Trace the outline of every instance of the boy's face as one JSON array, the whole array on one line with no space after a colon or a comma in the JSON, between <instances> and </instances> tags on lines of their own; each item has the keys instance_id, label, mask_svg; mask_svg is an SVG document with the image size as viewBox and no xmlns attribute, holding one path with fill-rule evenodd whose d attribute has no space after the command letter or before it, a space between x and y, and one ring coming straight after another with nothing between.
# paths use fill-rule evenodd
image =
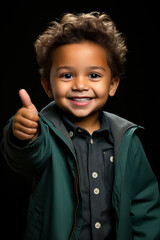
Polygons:
<instances>
[{"instance_id":1,"label":"boy's face","mask_svg":"<svg viewBox=\"0 0 160 240\"><path fill-rule=\"evenodd\" d=\"M62 110L66 112L71 116L78 118L86 118L89 116L93 116L98 113L100 109L104 106L109 96L113 96L115 93L119 83L119 78L111 79L111 71L109 67L107 62L107 58L105 50L100 46L92 42L84 41L86 42L69 44L58 47L53 53L52 60L52 64L50 74L50 83L48 83L46 79L42 79L42 84L45 90L49 97L54 97L55 102Z\"/></svg>"}]
</instances>

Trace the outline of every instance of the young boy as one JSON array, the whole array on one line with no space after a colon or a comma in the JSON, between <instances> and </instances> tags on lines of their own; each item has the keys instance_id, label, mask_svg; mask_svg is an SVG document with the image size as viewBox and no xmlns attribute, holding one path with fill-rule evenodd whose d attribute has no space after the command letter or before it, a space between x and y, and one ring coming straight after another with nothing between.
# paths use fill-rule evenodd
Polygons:
<instances>
[{"instance_id":1,"label":"young boy","mask_svg":"<svg viewBox=\"0 0 160 240\"><path fill-rule=\"evenodd\" d=\"M52 22L46 31L40 35L35 43L35 47L41 76L41 83L48 96L55 99L39 113L26 91L22 89L19 93L23 106L9 121L4 130L4 138L2 144L2 149L9 165L14 170L33 179L33 192L30 197L30 202L26 230L24 240L65 240L69 239L90 240L104 239L131 240L160 240L160 200L157 180L151 169L137 134L140 127L118 116L102 110L109 96L113 96L117 89L121 77L124 72L124 64L127 49L122 34L118 32L114 23L108 15L95 12L86 14L65 14L60 22Z\"/></svg>"}]
</instances>

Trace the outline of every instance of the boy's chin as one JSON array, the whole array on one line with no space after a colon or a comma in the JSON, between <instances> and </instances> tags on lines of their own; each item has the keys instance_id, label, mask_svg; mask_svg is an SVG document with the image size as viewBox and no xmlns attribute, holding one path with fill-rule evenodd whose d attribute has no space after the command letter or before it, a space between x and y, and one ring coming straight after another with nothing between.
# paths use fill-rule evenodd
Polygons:
<instances>
[{"instance_id":1,"label":"boy's chin","mask_svg":"<svg viewBox=\"0 0 160 240\"><path fill-rule=\"evenodd\" d=\"M77 120L83 120L87 119L91 117L92 118L95 114L96 116L98 111L99 113L99 110L95 112L84 112L80 111L74 112L74 113L69 111L67 112L66 113L70 119L75 121L75 120L79 121Z\"/></svg>"},{"instance_id":2,"label":"boy's chin","mask_svg":"<svg viewBox=\"0 0 160 240\"><path fill-rule=\"evenodd\" d=\"M72 112L68 112L65 114L67 114L69 118L74 119L78 119L76 120L80 119L84 119L88 117L88 115L86 114L74 114L76 113L73 114Z\"/></svg>"}]
</instances>

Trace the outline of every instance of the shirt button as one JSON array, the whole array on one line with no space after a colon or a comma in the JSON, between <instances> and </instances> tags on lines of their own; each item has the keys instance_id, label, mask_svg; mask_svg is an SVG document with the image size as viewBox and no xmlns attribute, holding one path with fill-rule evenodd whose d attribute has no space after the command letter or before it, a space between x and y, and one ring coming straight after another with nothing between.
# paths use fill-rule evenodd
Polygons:
<instances>
[{"instance_id":1,"label":"shirt button","mask_svg":"<svg viewBox=\"0 0 160 240\"><path fill-rule=\"evenodd\" d=\"M98 195L100 191L98 188L95 188L94 190L94 194Z\"/></svg>"},{"instance_id":2,"label":"shirt button","mask_svg":"<svg viewBox=\"0 0 160 240\"><path fill-rule=\"evenodd\" d=\"M90 142L92 145L93 143L93 139L91 137Z\"/></svg>"},{"instance_id":3,"label":"shirt button","mask_svg":"<svg viewBox=\"0 0 160 240\"><path fill-rule=\"evenodd\" d=\"M95 223L95 228L97 229L101 228L101 224L98 222Z\"/></svg>"},{"instance_id":4,"label":"shirt button","mask_svg":"<svg viewBox=\"0 0 160 240\"><path fill-rule=\"evenodd\" d=\"M93 178L97 178L98 177L98 173L97 172L93 172L92 175Z\"/></svg>"},{"instance_id":5,"label":"shirt button","mask_svg":"<svg viewBox=\"0 0 160 240\"><path fill-rule=\"evenodd\" d=\"M83 130L78 128L77 131L81 133L82 131L83 133Z\"/></svg>"},{"instance_id":6,"label":"shirt button","mask_svg":"<svg viewBox=\"0 0 160 240\"><path fill-rule=\"evenodd\" d=\"M112 162L114 162L114 157L112 155L110 158L110 162L114 163Z\"/></svg>"},{"instance_id":7,"label":"shirt button","mask_svg":"<svg viewBox=\"0 0 160 240\"><path fill-rule=\"evenodd\" d=\"M73 137L73 131L70 131L69 134L70 137Z\"/></svg>"}]
</instances>

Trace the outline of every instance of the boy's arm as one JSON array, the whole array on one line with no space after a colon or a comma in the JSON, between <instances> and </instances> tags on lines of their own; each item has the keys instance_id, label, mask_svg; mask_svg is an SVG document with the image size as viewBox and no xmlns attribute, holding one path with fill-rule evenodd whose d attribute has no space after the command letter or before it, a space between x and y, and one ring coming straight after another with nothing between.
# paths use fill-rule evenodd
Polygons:
<instances>
[{"instance_id":1,"label":"boy's arm","mask_svg":"<svg viewBox=\"0 0 160 240\"><path fill-rule=\"evenodd\" d=\"M47 125L43 123L43 121L39 117L40 132L39 136L34 140L33 140L29 143L25 141L21 144L18 143L14 141L13 140L11 136L12 134L12 130L13 118L11 118L8 122L4 129L3 137L1 145L1 149L6 160L8 164L14 171L31 178L40 174L43 170L45 166L46 166L51 155L51 148L49 138L49 130Z\"/></svg>"},{"instance_id":2,"label":"boy's arm","mask_svg":"<svg viewBox=\"0 0 160 240\"><path fill-rule=\"evenodd\" d=\"M132 184L133 198L131 204L131 210L132 228L133 232L134 240L142 240L152 239L156 240L160 239L160 197L158 183L156 178L150 166L147 158L140 141L135 134L134 139L132 146L132 152L136 152L133 160L132 158L133 165L132 172L134 173L132 181L133 185Z\"/></svg>"}]
</instances>

